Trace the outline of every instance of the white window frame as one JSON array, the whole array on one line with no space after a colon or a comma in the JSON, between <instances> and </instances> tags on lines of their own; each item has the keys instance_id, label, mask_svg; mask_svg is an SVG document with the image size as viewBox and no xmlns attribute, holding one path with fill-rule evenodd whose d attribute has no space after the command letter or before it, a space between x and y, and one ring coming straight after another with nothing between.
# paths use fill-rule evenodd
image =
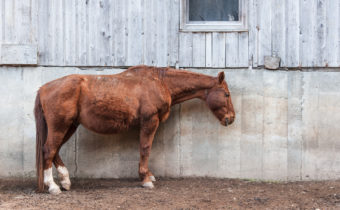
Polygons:
<instances>
[{"instance_id":1,"label":"white window frame","mask_svg":"<svg viewBox=\"0 0 340 210\"><path fill-rule=\"evenodd\" d=\"M239 0L239 21L189 21L189 0L180 0L180 31L187 32L237 32L248 31L247 16L247 6L248 0Z\"/></svg>"}]
</instances>

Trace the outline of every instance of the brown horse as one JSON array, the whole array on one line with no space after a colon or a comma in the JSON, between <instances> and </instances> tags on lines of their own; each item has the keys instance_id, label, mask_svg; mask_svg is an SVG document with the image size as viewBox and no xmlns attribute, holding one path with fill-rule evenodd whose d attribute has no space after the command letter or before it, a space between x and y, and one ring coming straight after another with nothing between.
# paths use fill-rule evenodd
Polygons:
<instances>
[{"instance_id":1,"label":"brown horse","mask_svg":"<svg viewBox=\"0 0 340 210\"><path fill-rule=\"evenodd\" d=\"M142 181L142 187L153 188L154 175L148 170L148 161L154 136L160 122L164 122L169 116L171 106L193 98L199 98L205 101L213 113L220 121L222 125L226 126L234 121L235 114L227 84L224 80L224 73L220 72L217 78L187 71L168 68L160 68L144 66L135 66L119 74L111 75L69 75L50 82L42 86L37 93L34 111L36 122L36 162L38 182L38 191L43 191L45 184L51 194L57 194L61 192L59 186L54 182L52 172L52 161L57 169L61 185L65 190L69 190L71 185L68 172L59 155L60 148L72 135L76 130L79 124L95 132L103 134L111 134L126 130L132 126L138 126L140 130L140 151L139 174Z\"/></svg>"}]
</instances>

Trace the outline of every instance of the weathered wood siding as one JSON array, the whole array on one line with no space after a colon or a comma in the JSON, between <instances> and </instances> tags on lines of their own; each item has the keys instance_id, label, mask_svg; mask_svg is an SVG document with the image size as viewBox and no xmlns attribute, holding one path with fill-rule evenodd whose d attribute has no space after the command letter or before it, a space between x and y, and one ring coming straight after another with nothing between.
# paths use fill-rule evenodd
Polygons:
<instances>
[{"instance_id":1,"label":"weathered wood siding","mask_svg":"<svg viewBox=\"0 0 340 210\"><path fill-rule=\"evenodd\" d=\"M181 0L80 0L0 0L0 44L37 44L39 54L38 65L65 66L129 66L139 64L162 66L200 67L226 68L233 67L262 66L265 55L278 55L282 58L281 66L288 67L340 67L340 1L334 0L247 0L248 14L248 32L232 33L192 33L179 31L179 5Z\"/></svg>"}]
</instances>

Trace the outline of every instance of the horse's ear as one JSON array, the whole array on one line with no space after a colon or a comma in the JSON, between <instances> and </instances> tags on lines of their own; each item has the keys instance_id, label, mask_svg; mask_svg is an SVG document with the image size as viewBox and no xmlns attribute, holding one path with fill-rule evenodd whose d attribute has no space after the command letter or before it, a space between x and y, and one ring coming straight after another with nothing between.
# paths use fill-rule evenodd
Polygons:
<instances>
[{"instance_id":1,"label":"horse's ear","mask_svg":"<svg viewBox=\"0 0 340 210\"><path fill-rule=\"evenodd\" d=\"M220 84L224 81L225 77L225 75L223 71L222 71L220 72L219 72L218 76L218 80Z\"/></svg>"}]
</instances>

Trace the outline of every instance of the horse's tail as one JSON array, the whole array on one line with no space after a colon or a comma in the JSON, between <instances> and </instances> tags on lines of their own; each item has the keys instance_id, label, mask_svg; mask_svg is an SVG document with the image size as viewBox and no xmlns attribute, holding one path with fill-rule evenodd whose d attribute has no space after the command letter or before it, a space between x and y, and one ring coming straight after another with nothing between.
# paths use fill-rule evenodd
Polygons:
<instances>
[{"instance_id":1,"label":"horse's tail","mask_svg":"<svg viewBox=\"0 0 340 210\"><path fill-rule=\"evenodd\" d=\"M34 112L36 124L36 168L37 172L38 192L42 192L44 190L44 186L43 165L43 148L45 141L46 143L47 135L47 126L40 99L40 95L39 91L38 91L35 102Z\"/></svg>"}]
</instances>

